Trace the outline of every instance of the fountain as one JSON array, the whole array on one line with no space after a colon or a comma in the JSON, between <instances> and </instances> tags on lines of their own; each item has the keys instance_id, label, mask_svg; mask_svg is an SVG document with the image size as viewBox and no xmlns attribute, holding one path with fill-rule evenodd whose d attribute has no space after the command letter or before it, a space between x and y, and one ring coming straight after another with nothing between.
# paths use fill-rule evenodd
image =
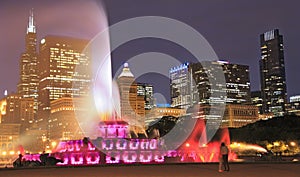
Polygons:
<instances>
[{"instance_id":1,"label":"fountain","mask_svg":"<svg viewBox=\"0 0 300 177\"><path fill-rule=\"evenodd\" d=\"M191 49L191 53L199 58L209 58L213 60L218 58L211 47L201 35L194 37L195 32L192 28L179 26L181 31L185 31L189 30L191 35L186 37L197 42L189 44L184 43L189 40L179 41L178 34L170 35L170 26L162 26L167 23L172 26L177 25L182 25L182 23L171 19L156 17L142 17L122 22L112 27L112 31L116 31L121 30L117 27L124 25L125 31L137 31L137 34L127 34L121 37L115 37L110 46L109 31L105 30L95 37L91 41L83 52L90 58L92 63L91 74L93 76L90 93L86 99L85 104L76 103L79 110L87 110L87 112L76 112L77 120L86 137L90 137L80 140L60 141L49 155L63 161L57 164L61 166L80 165L109 164L122 163L128 164L133 163L161 163L165 162L166 157L173 157L179 159L179 162L216 162L221 141L230 144L229 135L226 129L218 131L218 138L213 139L207 137L206 130L206 122L202 119L187 119L183 126L189 130L184 133L180 132L180 126L175 126L173 132L157 139L146 139L130 138L129 133L129 124L122 119L120 112L120 103L118 89L112 78L111 55L111 45L113 50L125 42L142 37L166 38L166 36L170 37L170 40ZM129 25L125 23L142 23L146 25L156 23L150 27L166 28L167 35L163 37L163 33L152 33L160 30L150 30L148 35L145 30L139 30L143 33L138 35L138 30L128 30L127 28L132 26L136 27L144 25ZM224 80L223 73L217 73L218 68L210 72L215 72L223 77L209 78L209 81L216 85L218 79ZM40 156L38 153L34 155L24 155L25 160L39 160ZM174 137L178 136L178 131L181 135L176 143ZM205 46L200 51L198 46ZM118 43L116 39L125 40ZM107 24L106 18L102 21ZM80 66L76 70L81 71ZM216 97L215 92L211 95ZM150 23L145 23L146 19ZM234 157L230 156L231 160ZM197 55L204 55L200 57ZM169 144L176 144L171 146Z\"/></svg>"}]
</instances>

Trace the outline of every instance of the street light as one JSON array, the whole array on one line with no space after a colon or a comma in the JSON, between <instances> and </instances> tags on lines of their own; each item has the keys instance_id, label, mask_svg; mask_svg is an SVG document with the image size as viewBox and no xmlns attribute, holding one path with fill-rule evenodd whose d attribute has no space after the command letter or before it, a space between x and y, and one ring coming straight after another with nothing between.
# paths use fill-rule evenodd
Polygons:
<instances>
[{"instance_id":1,"label":"street light","mask_svg":"<svg viewBox=\"0 0 300 177\"><path fill-rule=\"evenodd\" d=\"M274 146L279 146L281 144L278 142L274 142Z\"/></svg>"},{"instance_id":2,"label":"street light","mask_svg":"<svg viewBox=\"0 0 300 177\"><path fill-rule=\"evenodd\" d=\"M51 144L52 148L55 148L57 144L54 140Z\"/></svg>"},{"instance_id":3,"label":"street light","mask_svg":"<svg viewBox=\"0 0 300 177\"><path fill-rule=\"evenodd\" d=\"M296 143L294 142L290 142L291 147L292 146L296 146Z\"/></svg>"}]
</instances>

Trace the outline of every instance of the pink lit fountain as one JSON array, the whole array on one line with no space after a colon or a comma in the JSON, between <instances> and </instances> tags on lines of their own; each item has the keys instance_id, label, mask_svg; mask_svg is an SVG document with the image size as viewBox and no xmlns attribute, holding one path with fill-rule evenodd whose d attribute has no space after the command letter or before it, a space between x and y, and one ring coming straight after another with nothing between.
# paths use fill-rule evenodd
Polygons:
<instances>
[{"instance_id":1,"label":"pink lit fountain","mask_svg":"<svg viewBox=\"0 0 300 177\"><path fill-rule=\"evenodd\" d=\"M169 157L180 158L179 162L213 162L217 161L217 156L221 142L230 143L228 130L220 130L219 136L219 140L207 142L205 124L202 118L194 120L193 127L187 127L192 130L173 148L166 150L166 143L162 137L157 139L134 139L129 137L129 124L122 119L120 112L120 102L118 88L112 79L109 34L107 30L97 35L88 45L84 51L91 60L92 66L91 67L92 82L90 86L91 90L84 104L79 104L74 106L78 108L74 110L88 110L84 113L76 112L77 121L81 128L87 138L80 140L61 141L49 156L52 156L63 161L63 162L56 165L64 166L85 165L126 163L124 164L139 163L161 163L165 162L165 157ZM40 155L26 155L25 159L31 159L38 160ZM107 27L106 18L101 18L102 22L106 22ZM82 68L76 68L79 73ZM171 139L172 142L177 139Z\"/></svg>"}]
</instances>

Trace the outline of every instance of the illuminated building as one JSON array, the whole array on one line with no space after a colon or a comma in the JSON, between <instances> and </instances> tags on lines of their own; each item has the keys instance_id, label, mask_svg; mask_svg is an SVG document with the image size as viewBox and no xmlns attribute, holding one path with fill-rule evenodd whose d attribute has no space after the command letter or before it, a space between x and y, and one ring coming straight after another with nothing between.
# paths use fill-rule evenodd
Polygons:
<instances>
[{"instance_id":1,"label":"illuminated building","mask_svg":"<svg viewBox=\"0 0 300 177\"><path fill-rule=\"evenodd\" d=\"M142 96L144 97L145 105L144 107L146 111L152 109L154 105L153 90L153 86L151 84L143 83L137 83L137 94L138 96Z\"/></svg>"},{"instance_id":2,"label":"illuminated building","mask_svg":"<svg viewBox=\"0 0 300 177\"><path fill-rule=\"evenodd\" d=\"M183 108L187 108L195 104L204 104L212 102L217 103L249 104L251 103L250 98L250 88L249 67L245 65L231 64L227 62L219 61L204 61L200 63L186 63L179 66L170 69L171 91L172 107ZM209 81L209 77L210 78L218 77L211 74L220 67L222 67L226 83L217 83L213 86ZM213 95L227 95L226 97L222 96L218 97L211 97L212 93L216 93ZM205 67L202 66L204 63Z\"/></svg>"},{"instance_id":3,"label":"illuminated building","mask_svg":"<svg viewBox=\"0 0 300 177\"><path fill-rule=\"evenodd\" d=\"M186 114L186 110L184 109L177 108L171 107L154 107L151 111L149 115L149 116L154 117L171 116L178 117L182 116Z\"/></svg>"},{"instance_id":4,"label":"illuminated building","mask_svg":"<svg viewBox=\"0 0 300 177\"><path fill-rule=\"evenodd\" d=\"M220 128L218 127L225 128L229 127L232 128L236 128L244 126L250 123L253 123L259 120L258 107L254 106L255 105L237 104L226 104L225 110L224 111L224 115L219 114L221 107L216 105L202 104L197 104L199 105L195 105L190 109L186 112L188 113L192 113L192 117L195 118L200 118L204 120L206 127L207 130L216 129Z\"/></svg>"},{"instance_id":5,"label":"illuminated building","mask_svg":"<svg viewBox=\"0 0 300 177\"><path fill-rule=\"evenodd\" d=\"M6 113L6 104L7 106L6 98L4 98L0 100L0 124L2 121L3 117Z\"/></svg>"},{"instance_id":6,"label":"illuminated building","mask_svg":"<svg viewBox=\"0 0 300 177\"><path fill-rule=\"evenodd\" d=\"M19 94L10 94L4 98L0 101L1 103L1 117L2 121L0 121L4 124L21 124L21 130L20 128L21 133L23 133L28 130L32 125L34 122L34 98L25 98L23 97Z\"/></svg>"},{"instance_id":7,"label":"illuminated building","mask_svg":"<svg viewBox=\"0 0 300 177\"><path fill-rule=\"evenodd\" d=\"M251 99L252 105L254 105L258 107L259 109L259 114L263 114L263 109L262 104L263 102L261 94L261 91L252 91L251 94Z\"/></svg>"},{"instance_id":8,"label":"illuminated building","mask_svg":"<svg viewBox=\"0 0 300 177\"><path fill-rule=\"evenodd\" d=\"M194 63L190 65L190 70L194 82L192 83L193 87L193 94L192 98L193 100L193 104L206 103L212 102L222 103L224 102L234 104L251 104L250 93L250 87L249 66L237 64L230 64L229 62L219 61L216 62L212 61L205 61L200 63ZM218 83L214 86L209 82L209 78L218 77L211 74L217 67L222 67L224 73L225 81L227 83ZM226 92L226 98L220 97L213 97L211 96L213 92L220 93L214 95L223 95L222 93ZM202 66L204 63L205 67ZM210 76L207 75L210 74Z\"/></svg>"},{"instance_id":9,"label":"illuminated building","mask_svg":"<svg viewBox=\"0 0 300 177\"><path fill-rule=\"evenodd\" d=\"M84 111L82 110L77 110L80 108L74 106L76 103L73 102L81 102L77 104L80 104L83 100L84 99L80 98L63 97L56 100L51 101L50 105L51 107L51 112L49 120L49 137L51 141L55 141L57 142L61 140L70 140L81 139L84 137L80 127L79 128L78 120L77 122L75 111Z\"/></svg>"},{"instance_id":10,"label":"illuminated building","mask_svg":"<svg viewBox=\"0 0 300 177\"><path fill-rule=\"evenodd\" d=\"M294 95L296 96L291 96L290 99L290 103L293 103L300 102L300 95Z\"/></svg>"},{"instance_id":11,"label":"illuminated building","mask_svg":"<svg viewBox=\"0 0 300 177\"><path fill-rule=\"evenodd\" d=\"M300 116L300 95L294 95L296 96L292 96L290 97L289 108L288 112L291 114L295 114L299 116Z\"/></svg>"},{"instance_id":12,"label":"illuminated building","mask_svg":"<svg viewBox=\"0 0 300 177\"><path fill-rule=\"evenodd\" d=\"M259 120L258 107L253 105L232 104L231 104L227 104L226 107L224 114L224 117L222 121L221 127L225 127L236 128L244 126L250 123L253 123Z\"/></svg>"},{"instance_id":13,"label":"illuminated building","mask_svg":"<svg viewBox=\"0 0 300 177\"><path fill-rule=\"evenodd\" d=\"M8 160L17 155L19 150L18 148L19 144L20 132L20 124L0 124L0 165L1 163L1 162L6 165L7 164L10 162Z\"/></svg>"},{"instance_id":14,"label":"illuminated building","mask_svg":"<svg viewBox=\"0 0 300 177\"><path fill-rule=\"evenodd\" d=\"M20 78L17 88L18 88L18 92L22 97L27 98L33 98L34 100L34 111L35 115L37 111L37 99L38 95L37 90L39 80L38 79L39 71L38 73L37 58L37 44L36 29L34 20L33 11L30 11L29 22L25 39L25 52L21 55L20 62Z\"/></svg>"},{"instance_id":15,"label":"illuminated building","mask_svg":"<svg viewBox=\"0 0 300 177\"><path fill-rule=\"evenodd\" d=\"M261 87L262 96L263 104L263 112L266 113L272 112L275 116L279 116L285 114L285 105L287 102L286 76L285 74L284 51L283 40L283 36L279 34L279 29L275 29L264 33L260 35L261 51L260 69Z\"/></svg>"},{"instance_id":16,"label":"illuminated building","mask_svg":"<svg viewBox=\"0 0 300 177\"><path fill-rule=\"evenodd\" d=\"M186 113L186 109L177 108L171 107L153 107L146 116L146 124L150 123L156 120L162 118L160 117L167 116L180 117L185 115Z\"/></svg>"},{"instance_id":17,"label":"illuminated building","mask_svg":"<svg viewBox=\"0 0 300 177\"><path fill-rule=\"evenodd\" d=\"M171 68L169 72L171 82L170 87L172 107L181 108L187 109L187 108L191 106L191 87L190 78L189 67L189 63L183 63L185 64Z\"/></svg>"},{"instance_id":18,"label":"illuminated building","mask_svg":"<svg viewBox=\"0 0 300 177\"><path fill-rule=\"evenodd\" d=\"M90 80L89 66L90 62L86 54L82 53L88 42L87 40L72 38L68 37L54 36L47 36L41 40L40 47L38 67L40 72L39 74L38 101L38 120L39 126L43 129L47 129L50 113L50 102L59 99L65 95L69 95L72 97L76 97L87 96L89 88ZM75 68L80 67L80 70Z\"/></svg>"},{"instance_id":19,"label":"illuminated building","mask_svg":"<svg viewBox=\"0 0 300 177\"><path fill-rule=\"evenodd\" d=\"M121 74L119 75L117 80L119 89L120 96L120 100L121 114L122 119L128 122L130 126L130 129L139 132L143 132L145 124L145 104L144 95L138 94L137 89L138 86L133 75L130 70L127 63L125 63Z\"/></svg>"}]
</instances>

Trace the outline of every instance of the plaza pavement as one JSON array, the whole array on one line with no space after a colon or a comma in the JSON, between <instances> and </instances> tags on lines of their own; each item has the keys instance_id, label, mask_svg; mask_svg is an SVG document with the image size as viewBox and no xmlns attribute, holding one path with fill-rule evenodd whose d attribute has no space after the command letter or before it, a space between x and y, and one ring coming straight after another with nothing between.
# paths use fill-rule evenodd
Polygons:
<instances>
[{"instance_id":1,"label":"plaza pavement","mask_svg":"<svg viewBox=\"0 0 300 177\"><path fill-rule=\"evenodd\" d=\"M219 173L218 170L218 164L214 163L215 164L169 164L149 165L107 166L81 167L61 167L43 168L21 169L0 169L0 177L300 177L300 163L238 163L230 164L231 170L232 171Z\"/></svg>"}]
</instances>

